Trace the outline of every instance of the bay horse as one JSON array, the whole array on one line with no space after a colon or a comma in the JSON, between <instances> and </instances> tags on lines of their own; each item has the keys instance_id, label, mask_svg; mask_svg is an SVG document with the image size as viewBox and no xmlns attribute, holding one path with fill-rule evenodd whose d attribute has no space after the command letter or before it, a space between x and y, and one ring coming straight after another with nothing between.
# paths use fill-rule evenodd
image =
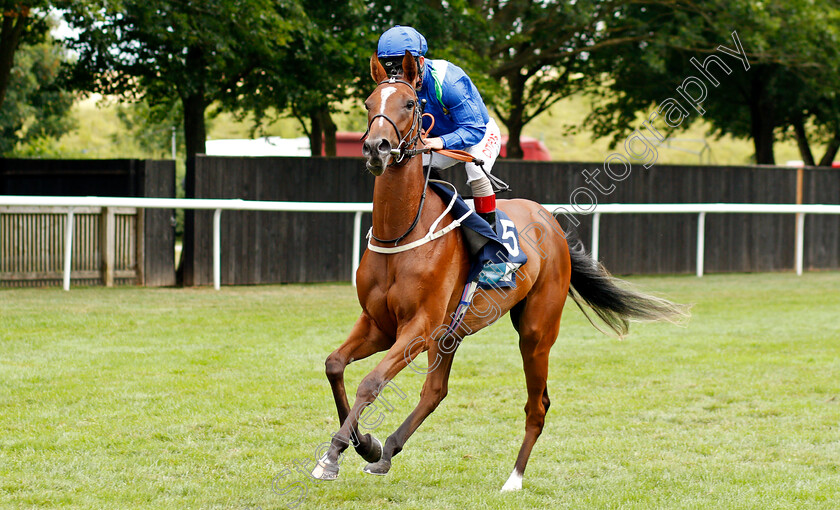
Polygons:
<instances>
[{"instance_id":1,"label":"bay horse","mask_svg":"<svg viewBox=\"0 0 840 510\"><path fill-rule=\"evenodd\" d=\"M311 474L315 479L337 479L340 457L351 443L368 464L363 471L382 476L389 471L393 457L401 451L408 439L445 397L454 354L461 339L484 328L508 311L518 336L527 388L525 435L512 472L501 490L518 490L533 446L541 434L550 401L547 389L549 352L557 337L566 297L570 295L583 311L586 305L620 336L627 332L628 320L671 320L683 314L681 306L616 284L617 280L587 254L579 241L570 244L555 218L537 203L520 199L498 201L498 208L507 213L520 232L540 225L539 243L519 242L529 260L518 269L515 288L497 289L491 294L478 292L456 334L447 336L441 328L458 307L471 265L463 234L442 198L433 192L426 194L427 178L416 148L422 140L420 106L415 89L419 71L413 57L406 52L402 65L402 75L390 80L375 54L370 60L371 76L377 85L364 104L368 112L369 134L363 146L367 169L375 176L371 237L357 272L357 292L362 311L347 339L328 356L325 363L341 426ZM428 351L428 368L418 405L383 445L369 433L360 435L359 424L362 413L372 405L388 383L423 352ZM359 384L353 406L349 405L344 383L346 365L385 350L385 356Z\"/></svg>"}]
</instances>

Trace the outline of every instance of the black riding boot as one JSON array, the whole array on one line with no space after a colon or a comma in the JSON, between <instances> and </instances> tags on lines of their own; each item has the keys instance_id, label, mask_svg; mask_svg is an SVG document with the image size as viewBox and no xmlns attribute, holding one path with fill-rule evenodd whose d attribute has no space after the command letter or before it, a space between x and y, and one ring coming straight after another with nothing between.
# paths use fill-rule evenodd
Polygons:
<instances>
[{"instance_id":1,"label":"black riding boot","mask_svg":"<svg viewBox=\"0 0 840 510\"><path fill-rule=\"evenodd\" d=\"M480 217L486 221L495 232L495 225L496 215L495 211L490 211L492 212L484 213L478 213Z\"/></svg>"}]
</instances>

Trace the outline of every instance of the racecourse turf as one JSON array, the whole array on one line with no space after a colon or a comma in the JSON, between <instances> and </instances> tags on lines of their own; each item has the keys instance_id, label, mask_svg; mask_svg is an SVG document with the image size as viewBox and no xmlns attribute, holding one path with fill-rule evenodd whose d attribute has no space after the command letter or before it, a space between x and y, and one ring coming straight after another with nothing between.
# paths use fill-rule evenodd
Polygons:
<instances>
[{"instance_id":1,"label":"racecourse turf","mask_svg":"<svg viewBox=\"0 0 840 510\"><path fill-rule=\"evenodd\" d=\"M449 396L411 438L385 478L362 474L363 460L349 450L337 481L316 483L295 470L313 464L316 450L339 426L324 368L324 358L344 339L360 310L353 289L347 284L180 289L99 288L0 290L0 508L117 508L121 509L246 508L496 508L761 508L840 508L840 272L817 272L798 277L789 273L630 278L637 285L693 306L691 322L682 327L666 324L634 324L625 341L605 336L590 326L570 300L551 358L549 388L552 404L519 493L499 493L512 467L524 432L525 385L515 333L507 318L463 342L453 367ZM407 369L394 380L407 398L390 397L393 408L373 433L384 441L416 404L423 377ZM346 373L349 395L382 354L351 365Z\"/></svg>"}]
</instances>

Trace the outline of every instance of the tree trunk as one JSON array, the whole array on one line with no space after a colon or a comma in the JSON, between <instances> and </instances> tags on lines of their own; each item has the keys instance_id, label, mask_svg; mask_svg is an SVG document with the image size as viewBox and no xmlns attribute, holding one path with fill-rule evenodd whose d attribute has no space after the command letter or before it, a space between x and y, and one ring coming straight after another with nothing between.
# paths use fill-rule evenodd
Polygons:
<instances>
[{"instance_id":1,"label":"tree trunk","mask_svg":"<svg viewBox=\"0 0 840 510\"><path fill-rule=\"evenodd\" d=\"M524 155L524 151L521 146L521 140L520 142L522 126L513 123L508 126L508 140L506 144L506 158L511 159L523 159Z\"/></svg>"},{"instance_id":2,"label":"tree trunk","mask_svg":"<svg viewBox=\"0 0 840 510\"><path fill-rule=\"evenodd\" d=\"M508 78L510 89L510 112L506 124L508 131L508 140L506 146L506 157L509 159L522 159L524 155L520 140L521 135L524 125L524 91L526 78L517 71L511 75Z\"/></svg>"},{"instance_id":3,"label":"tree trunk","mask_svg":"<svg viewBox=\"0 0 840 510\"><path fill-rule=\"evenodd\" d=\"M336 136L337 128L330 115L329 106L325 104L322 106L321 117L324 135L325 149L325 155L328 156L335 157L337 150Z\"/></svg>"},{"instance_id":4,"label":"tree trunk","mask_svg":"<svg viewBox=\"0 0 840 510\"><path fill-rule=\"evenodd\" d=\"M814 160L805 129L803 119L800 115L792 122L800 154L802 158L804 165L809 166L814 166L815 164Z\"/></svg>"},{"instance_id":5,"label":"tree trunk","mask_svg":"<svg viewBox=\"0 0 840 510\"><path fill-rule=\"evenodd\" d=\"M23 6L18 13L10 9L9 12L2 13L2 28L0 28L0 107L2 107L5 97L10 78L11 70L14 64L14 57L19 45L22 34L28 22L30 10L29 6Z\"/></svg>"},{"instance_id":6,"label":"tree trunk","mask_svg":"<svg viewBox=\"0 0 840 510\"><path fill-rule=\"evenodd\" d=\"M204 116L206 106L205 99L202 93L182 98L184 114L184 133L186 148L186 161L185 192L186 198L196 198L195 155L205 153L206 130ZM195 272L194 258L195 254L195 210L184 210L184 233L182 247L181 262L176 273L176 283L186 286L194 286L200 283L199 279Z\"/></svg>"},{"instance_id":7,"label":"tree trunk","mask_svg":"<svg viewBox=\"0 0 840 510\"><path fill-rule=\"evenodd\" d=\"M319 109L316 109L311 111L309 115L310 119L310 135L309 133L310 142L311 156L323 156L323 128L322 124L321 113Z\"/></svg>"},{"instance_id":8,"label":"tree trunk","mask_svg":"<svg viewBox=\"0 0 840 510\"><path fill-rule=\"evenodd\" d=\"M765 89L761 74L757 72L752 78L751 88L752 92L750 99L751 129L751 134L754 143L756 164L775 165L773 147L774 143L775 111L772 101L765 97Z\"/></svg>"},{"instance_id":9,"label":"tree trunk","mask_svg":"<svg viewBox=\"0 0 840 510\"><path fill-rule=\"evenodd\" d=\"M203 90L201 92L182 98L184 113L184 133L186 149L186 153L188 160L192 158L197 154L204 154L206 151L206 130L205 119L206 101L204 97Z\"/></svg>"},{"instance_id":10,"label":"tree trunk","mask_svg":"<svg viewBox=\"0 0 840 510\"><path fill-rule=\"evenodd\" d=\"M840 148L840 132L837 132L832 140L830 140L826 148L826 151L823 157L819 162L819 166L824 167L831 167L834 159L837 153Z\"/></svg>"},{"instance_id":11,"label":"tree trunk","mask_svg":"<svg viewBox=\"0 0 840 510\"><path fill-rule=\"evenodd\" d=\"M758 131L753 133L756 164L762 165L775 165L775 159L773 149L774 142L773 135L773 129L769 129L765 126L761 126Z\"/></svg>"},{"instance_id":12,"label":"tree trunk","mask_svg":"<svg viewBox=\"0 0 840 510\"><path fill-rule=\"evenodd\" d=\"M184 137L186 149L186 161L185 192L186 198L196 198L196 187L195 156L206 152L205 142L206 138L205 111L207 107L207 101L205 95L205 85L201 75L193 78L194 88L189 89L181 94L184 117ZM184 232L181 259L176 275L177 283L186 286L193 286L200 283L200 278L196 275L195 260L195 210L184 210ZM188 70L203 70L203 52L199 49L191 48L188 52L186 60Z\"/></svg>"}]
</instances>

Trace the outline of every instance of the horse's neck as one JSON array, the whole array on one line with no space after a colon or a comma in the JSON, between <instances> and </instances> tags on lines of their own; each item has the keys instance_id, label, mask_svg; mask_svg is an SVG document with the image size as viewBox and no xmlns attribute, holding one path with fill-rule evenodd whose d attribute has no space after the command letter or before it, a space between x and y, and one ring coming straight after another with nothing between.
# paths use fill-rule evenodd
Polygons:
<instances>
[{"instance_id":1,"label":"horse's neck","mask_svg":"<svg viewBox=\"0 0 840 510\"><path fill-rule=\"evenodd\" d=\"M391 239L402 235L411 225L415 218L421 199L425 182L421 161L419 157L415 157L403 166L388 169L381 175L376 178L374 189L372 221L373 231L378 238ZM430 190L427 194L422 216L417 226L405 239L401 244L424 236L428 227L423 219L440 207L435 207L437 196Z\"/></svg>"}]
</instances>

